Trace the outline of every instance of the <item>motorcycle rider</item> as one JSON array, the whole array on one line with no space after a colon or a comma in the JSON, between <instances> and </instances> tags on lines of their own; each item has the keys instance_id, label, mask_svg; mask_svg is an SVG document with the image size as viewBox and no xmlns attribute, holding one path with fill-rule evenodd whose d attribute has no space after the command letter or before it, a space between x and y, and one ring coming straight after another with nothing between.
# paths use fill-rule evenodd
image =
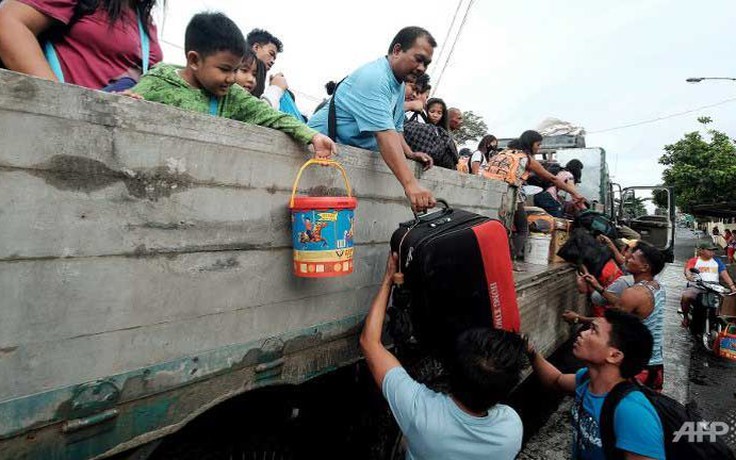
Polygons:
<instances>
[{"instance_id":1,"label":"motorcycle rider","mask_svg":"<svg viewBox=\"0 0 736 460\"><path fill-rule=\"evenodd\" d=\"M712 283L717 283L722 281L730 288L731 292L736 292L736 286L727 271L725 264L718 258L714 257L715 251L718 247L713 243L703 242L698 245L697 256L692 258L685 264L684 275L688 282L695 282L694 274L690 272L691 267L699 270L702 281ZM697 297L703 290L693 285L689 285L683 292L681 298L681 312L684 317L682 324L683 328L689 326L688 314L690 307Z\"/></svg>"}]
</instances>

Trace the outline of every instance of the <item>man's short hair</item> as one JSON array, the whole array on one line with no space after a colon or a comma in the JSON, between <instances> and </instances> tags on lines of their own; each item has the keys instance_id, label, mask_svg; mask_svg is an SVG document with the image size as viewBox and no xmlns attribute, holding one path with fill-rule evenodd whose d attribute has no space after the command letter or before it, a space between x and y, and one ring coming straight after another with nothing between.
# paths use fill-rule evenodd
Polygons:
<instances>
[{"instance_id":1,"label":"man's short hair","mask_svg":"<svg viewBox=\"0 0 736 460\"><path fill-rule=\"evenodd\" d=\"M204 57L222 51L227 51L237 56L244 56L246 51L246 44L242 33L235 23L224 14L216 12L207 12L194 15L187 26L185 34L185 52L194 51Z\"/></svg>"},{"instance_id":2,"label":"man's short hair","mask_svg":"<svg viewBox=\"0 0 736 460\"><path fill-rule=\"evenodd\" d=\"M396 44L399 44L402 51L407 51L414 45L417 39L425 37L432 48L434 48L438 45L432 35L425 29L415 26L411 26L401 29L393 39L388 50L388 54L391 54Z\"/></svg>"},{"instance_id":3,"label":"man's short hair","mask_svg":"<svg viewBox=\"0 0 736 460\"><path fill-rule=\"evenodd\" d=\"M665 257L659 249L648 243L643 241L638 241L634 248L634 251L641 251L644 258L649 265L652 276L658 275L665 267Z\"/></svg>"},{"instance_id":4,"label":"man's short hair","mask_svg":"<svg viewBox=\"0 0 736 460\"><path fill-rule=\"evenodd\" d=\"M283 52L283 45L281 41L277 38L267 31L262 29L254 29L247 34L247 44L250 49L256 44L265 45L272 43L276 46L277 50L279 53Z\"/></svg>"},{"instance_id":5,"label":"man's short hair","mask_svg":"<svg viewBox=\"0 0 736 460\"><path fill-rule=\"evenodd\" d=\"M428 74L424 73L416 78L415 84L418 94L422 94L430 90L432 88L429 84L430 80L430 76Z\"/></svg>"},{"instance_id":6,"label":"man's short hair","mask_svg":"<svg viewBox=\"0 0 736 460\"><path fill-rule=\"evenodd\" d=\"M609 345L618 349L623 353L623 359L620 366L620 373L623 378L631 378L641 372L648 363L651 357L653 344L653 338L651 333L637 316L615 309L606 309L605 318L611 326Z\"/></svg>"},{"instance_id":7,"label":"man's short hair","mask_svg":"<svg viewBox=\"0 0 736 460\"><path fill-rule=\"evenodd\" d=\"M450 393L464 406L474 412L484 412L507 396L520 380L520 373L527 363L525 341L517 334L497 329L483 328L475 328L463 332L457 339L450 377Z\"/></svg>"}]
</instances>

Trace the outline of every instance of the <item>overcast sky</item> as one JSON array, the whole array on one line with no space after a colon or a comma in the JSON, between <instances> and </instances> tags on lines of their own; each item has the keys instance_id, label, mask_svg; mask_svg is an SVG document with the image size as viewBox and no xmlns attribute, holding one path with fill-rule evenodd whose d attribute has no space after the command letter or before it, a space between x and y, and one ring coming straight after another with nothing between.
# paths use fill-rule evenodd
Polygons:
<instances>
[{"instance_id":1,"label":"overcast sky","mask_svg":"<svg viewBox=\"0 0 736 460\"><path fill-rule=\"evenodd\" d=\"M606 148L611 173L624 185L660 183L662 169L657 162L664 145L678 140L684 133L698 129L697 116L708 115L714 119L713 127L736 137L736 100L651 124L605 132L598 131L670 115L736 98L736 82L706 81L696 84L685 83L686 78L696 76L736 76L736 0L619 0L606 2L585 0L518 0L511 2L480 0L474 2L436 94L451 105L483 115L491 133L499 137L517 136L526 129L534 128L546 117L555 117L586 127L588 145ZM419 25L429 30L440 43L434 54L436 60L458 4L455 0L411 2L375 0L360 3L328 0L265 2L252 3L235 0L169 0L165 18L158 18L167 63L184 63L182 46L185 26L192 14L205 10L219 10L230 16L245 33L256 27L267 29L284 42L284 52L280 54L272 71L284 72L301 108L308 113L324 95L324 82L338 80L362 64L384 55L393 36L402 26ZM441 69L434 64L428 70L434 85ZM449 52L450 42L442 53ZM456 26L448 41L452 42Z\"/></svg>"}]
</instances>

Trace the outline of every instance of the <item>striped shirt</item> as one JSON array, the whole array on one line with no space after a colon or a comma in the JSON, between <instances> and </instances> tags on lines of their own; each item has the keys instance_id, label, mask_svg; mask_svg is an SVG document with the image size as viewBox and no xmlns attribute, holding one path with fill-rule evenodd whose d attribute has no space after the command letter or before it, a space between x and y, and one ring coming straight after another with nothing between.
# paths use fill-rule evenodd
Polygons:
<instances>
[{"instance_id":1,"label":"striped shirt","mask_svg":"<svg viewBox=\"0 0 736 460\"><path fill-rule=\"evenodd\" d=\"M657 282L639 281L641 282L634 284L646 287L648 291L652 296L653 304L653 310L647 318L642 319L642 323L649 329L653 337L653 346L651 358L648 364L651 366L663 364L663 352L662 348L663 336L663 324L666 299L665 289Z\"/></svg>"}]
</instances>

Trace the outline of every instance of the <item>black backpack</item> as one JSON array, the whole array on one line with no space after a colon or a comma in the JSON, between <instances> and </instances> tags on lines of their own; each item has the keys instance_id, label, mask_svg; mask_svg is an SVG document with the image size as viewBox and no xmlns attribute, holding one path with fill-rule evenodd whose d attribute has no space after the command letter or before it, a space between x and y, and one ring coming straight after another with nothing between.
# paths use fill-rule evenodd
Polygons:
<instances>
[{"instance_id":1,"label":"black backpack","mask_svg":"<svg viewBox=\"0 0 736 460\"><path fill-rule=\"evenodd\" d=\"M435 166L455 170L459 157L454 144L448 132L442 128L431 124L410 121L404 124L404 136L407 143L413 151L425 152L430 155L433 159Z\"/></svg>"},{"instance_id":2,"label":"black backpack","mask_svg":"<svg viewBox=\"0 0 736 460\"><path fill-rule=\"evenodd\" d=\"M598 242L588 230L581 228L573 228L573 229L564 245L557 251L557 255L569 263L580 264L584 265L591 274L597 278L600 277L606 265L613 257L611 250L606 246Z\"/></svg>"},{"instance_id":3,"label":"black backpack","mask_svg":"<svg viewBox=\"0 0 736 460\"><path fill-rule=\"evenodd\" d=\"M535 174L532 174L527 178L526 185L533 186L541 187L542 189L546 189L553 185L551 182L543 180L543 179ZM548 172L554 176L564 169L559 163L543 160L539 162Z\"/></svg>"},{"instance_id":4,"label":"black backpack","mask_svg":"<svg viewBox=\"0 0 736 460\"><path fill-rule=\"evenodd\" d=\"M574 220L573 225L574 227L583 228L589 231L593 236L604 235L608 237L612 240L618 238L616 227L609 217L599 212L591 210L586 210L579 213L577 217Z\"/></svg>"},{"instance_id":5,"label":"black backpack","mask_svg":"<svg viewBox=\"0 0 736 460\"><path fill-rule=\"evenodd\" d=\"M678 442L674 442L674 433L682 428L685 422L692 422L695 427L703 420L697 410L689 405L684 406L675 400L663 394L658 393L640 384L627 381L618 384L609 392L604 401L600 416L600 435L606 459L611 460L624 458L623 452L615 447L614 418L615 408L622 399L632 391L641 391L656 410L662 424L664 439L665 456L669 460L708 460L723 459L732 460L736 459L733 453L723 440L717 438L713 442L708 435L701 438L702 442L693 442L682 437Z\"/></svg>"}]
</instances>

